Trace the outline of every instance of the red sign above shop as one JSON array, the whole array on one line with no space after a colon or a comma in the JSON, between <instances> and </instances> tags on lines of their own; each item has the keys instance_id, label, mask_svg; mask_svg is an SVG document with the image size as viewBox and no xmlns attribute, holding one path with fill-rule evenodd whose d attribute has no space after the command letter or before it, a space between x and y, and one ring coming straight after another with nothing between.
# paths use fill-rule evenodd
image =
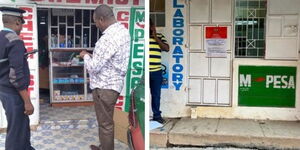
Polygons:
<instances>
[{"instance_id":1,"label":"red sign above shop","mask_svg":"<svg viewBox=\"0 0 300 150\"><path fill-rule=\"evenodd\" d=\"M80 4L81 6L84 5L99 5L103 4L115 6L143 6L144 4L144 0L30 0L36 2L38 4L61 4L59 5L64 4L69 5Z\"/></svg>"},{"instance_id":2,"label":"red sign above shop","mask_svg":"<svg viewBox=\"0 0 300 150\"><path fill-rule=\"evenodd\" d=\"M227 27L206 27L206 38L208 39L212 38L216 38L227 39Z\"/></svg>"}]
</instances>

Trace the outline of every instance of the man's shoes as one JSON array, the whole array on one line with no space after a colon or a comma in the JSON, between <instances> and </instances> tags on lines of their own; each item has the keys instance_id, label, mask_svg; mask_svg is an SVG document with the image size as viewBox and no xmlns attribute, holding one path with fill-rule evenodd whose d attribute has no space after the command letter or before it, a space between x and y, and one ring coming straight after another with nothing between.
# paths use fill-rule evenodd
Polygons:
<instances>
[{"instance_id":1,"label":"man's shoes","mask_svg":"<svg viewBox=\"0 0 300 150\"><path fill-rule=\"evenodd\" d=\"M167 122L162 118L155 118L157 119L153 119L153 121L156 121L162 124L165 124Z\"/></svg>"},{"instance_id":2,"label":"man's shoes","mask_svg":"<svg viewBox=\"0 0 300 150\"><path fill-rule=\"evenodd\" d=\"M101 150L98 146L92 145L90 145L90 149L93 150Z\"/></svg>"}]
</instances>

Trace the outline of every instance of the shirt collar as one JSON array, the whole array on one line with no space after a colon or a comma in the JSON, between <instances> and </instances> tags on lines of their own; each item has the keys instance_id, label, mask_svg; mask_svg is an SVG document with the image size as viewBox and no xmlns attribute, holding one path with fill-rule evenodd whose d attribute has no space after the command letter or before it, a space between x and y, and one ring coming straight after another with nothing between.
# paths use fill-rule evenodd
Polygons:
<instances>
[{"instance_id":1,"label":"shirt collar","mask_svg":"<svg viewBox=\"0 0 300 150\"><path fill-rule=\"evenodd\" d=\"M3 30L5 31L9 31L15 33L15 31L9 28L4 27Z\"/></svg>"},{"instance_id":2,"label":"shirt collar","mask_svg":"<svg viewBox=\"0 0 300 150\"><path fill-rule=\"evenodd\" d=\"M116 26L120 24L121 23L117 22L112 24L105 30L104 30L103 34L108 33Z\"/></svg>"}]
</instances>

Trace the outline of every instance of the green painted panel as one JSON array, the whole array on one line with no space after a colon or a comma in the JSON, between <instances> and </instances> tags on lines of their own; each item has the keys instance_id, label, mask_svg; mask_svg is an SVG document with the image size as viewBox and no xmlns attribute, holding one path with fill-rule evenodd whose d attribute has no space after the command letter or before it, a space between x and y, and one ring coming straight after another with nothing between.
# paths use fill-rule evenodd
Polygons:
<instances>
[{"instance_id":1,"label":"green painted panel","mask_svg":"<svg viewBox=\"0 0 300 150\"><path fill-rule=\"evenodd\" d=\"M269 107L295 107L295 102L296 80L296 67L270 66L239 66L239 72L238 76L239 80L238 91L238 106L248 106Z\"/></svg>"}]
</instances>

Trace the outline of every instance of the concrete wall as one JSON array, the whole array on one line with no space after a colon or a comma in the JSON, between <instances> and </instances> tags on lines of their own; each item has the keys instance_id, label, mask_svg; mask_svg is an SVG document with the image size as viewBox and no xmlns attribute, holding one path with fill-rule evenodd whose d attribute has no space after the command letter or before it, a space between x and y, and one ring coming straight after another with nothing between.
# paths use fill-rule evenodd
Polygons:
<instances>
[{"instance_id":1,"label":"concrete wall","mask_svg":"<svg viewBox=\"0 0 300 150\"><path fill-rule=\"evenodd\" d=\"M299 68L300 64L296 61L277 61L258 59L234 59L233 64L233 83L232 102L233 102L231 107L197 107L197 113L199 117L212 118L229 118L252 119L259 119L282 120L300 120L300 102L299 97L300 87L300 83L298 79L297 81L296 94L296 108L278 108L268 107L270 108L264 107L244 107L238 106L238 67L239 65L274 66L295 66ZM297 69L297 79L300 77L299 75L300 71L299 69Z\"/></svg>"},{"instance_id":2,"label":"concrete wall","mask_svg":"<svg viewBox=\"0 0 300 150\"><path fill-rule=\"evenodd\" d=\"M162 57L164 57L162 61L166 61L170 64L168 65L169 71L169 88L167 89L162 89L161 102L161 107L162 115L166 117L180 117L189 116L190 114L189 112L190 110L188 106L186 106L187 98L187 72L187 49L185 46L187 43L187 26L185 22L184 24L184 33L183 38L184 40L182 45L178 45L182 48L183 53L183 57L184 58L180 59L180 64L184 67L182 72L183 76L183 83L178 91L176 88L172 80L172 74L174 77L174 72L172 68L176 63L174 57L173 59L172 54L176 45L175 46L172 42L174 36L173 35L173 19L174 14L177 9L173 7L173 0L167 0L166 3L166 26L165 28L161 28L157 31L162 31L166 37L169 43L170 47L170 51L167 53L163 53ZM179 8L182 13L184 17L184 21L186 22L187 17L186 10L186 4L183 8ZM185 4L185 1L186 0L178 0L178 4Z\"/></svg>"},{"instance_id":3,"label":"concrete wall","mask_svg":"<svg viewBox=\"0 0 300 150\"><path fill-rule=\"evenodd\" d=\"M238 106L238 65L251 65L274 66L297 66L297 79L299 78L299 64L298 59L284 60L286 61L278 60L256 59L233 58L232 63L233 66L232 71L232 79L231 104L233 105L226 107L198 106L196 110L197 110L198 117L219 118L230 118L253 119L289 120L300 120L300 114L299 85L299 81L297 80L296 95L296 108L290 108L244 107ZM175 63L174 58L171 57L175 46L172 42L173 34L173 20L176 8L173 8L174 4L174 1L178 4L185 4L184 8L180 8L183 12L185 20L184 32L184 44L188 44L187 25L187 19L189 14L187 12L188 8L184 0L168 0L170 1L166 1L166 27L158 29L167 37L171 47L171 51L167 54L163 54L163 59L168 61L170 69L169 74L169 89L163 89L162 92L161 108L163 117L181 117L190 116L190 108L192 107L186 105L188 96L187 71L188 66L187 53L188 49L182 46L184 55L182 63L184 67L183 73L184 79L181 89L177 91L172 84L172 74L173 72L171 68ZM294 14L299 15L300 11L300 0L289 0L282 5L282 0L268 0L268 15L278 15Z\"/></svg>"}]
</instances>

